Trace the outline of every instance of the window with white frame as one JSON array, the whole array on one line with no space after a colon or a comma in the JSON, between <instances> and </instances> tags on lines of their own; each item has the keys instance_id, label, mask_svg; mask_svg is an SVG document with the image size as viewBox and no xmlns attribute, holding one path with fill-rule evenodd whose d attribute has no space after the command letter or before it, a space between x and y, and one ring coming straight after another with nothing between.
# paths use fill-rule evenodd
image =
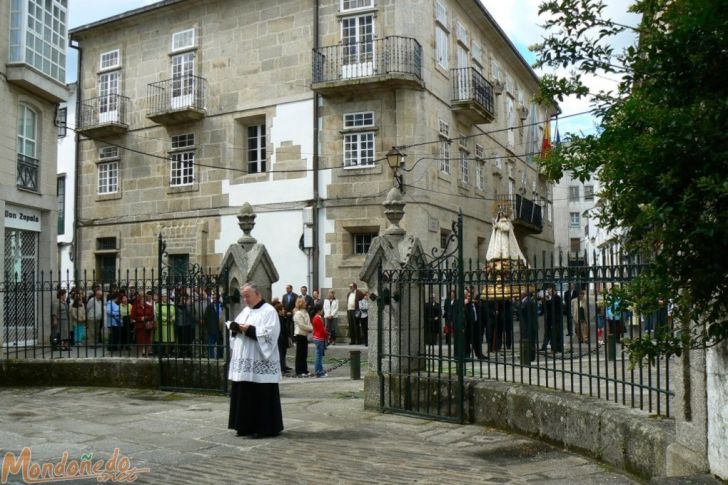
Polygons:
<instances>
[{"instance_id":1,"label":"window with white frame","mask_svg":"<svg viewBox=\"0 0 728 485\"><path fill-rule=\"evenodd\" d=\"M569 193L568 200L571 201L579 201L580 194L579 193L579 186L570 186L569 189Z\"/></svg>"},{"instance_id":2,"label":"window with white frame","mask_svg":"<svg viewBox=\"0 0 728 485\"><path fill-rule=\"evenodd\" d=\"M482 145L478 144L476 144L475 147L475 157L482 160L483 158L484 160L484 148Z\"/></svg>"},{"instance_id":3,"label":"window with white frame","mask_svg":"<svg viewBox=\"0 0 728 485\"><path fill-rule=\"evenodd\" d=\"M483 61L483 52L482 47L480 43L474 41L471 46L471 53L473 61L482 69Z\"/></svg>"},{"instance_id":4,"label":"window with white frame","mask_svg":"<svg viewBox=\"0 0 728 485\"><path fill-rule=\"evenodd\" d=\"M119 48L111 51L100 54L100 60L99 69L102 70L114 69L120 67L121 63L120 52Z\"/></svg>"},{"instance_id":5,"label":"window with white frame","mask_svg":"<svg viewBox=\"0 0 728 485\"><path fill-rule=\"evenodd\" d=\"M351 128L370 127L374 126L374 112L358 112L356 113L348 113L344 115L344 128Z\"/></svg>"},{"instance_id":6,"label":"window with white frame","mask_svg":"<svg viewBox=\"0 0 728 485\"><path fill-rule=\"evenodd\" d=\"M580 217L580 213L578 212L570 212L570 226L575 227L579 227L581 222Z\"/></svg>"},{"instance_id":7,"label":"window with white frame","mask_svg":"<svg viewBox=\"0 0 728 485\"><path fill-rule=\"evenodd\" d=\"M500 81L502 76L502 75L499 64L496 59L492 59L491 62L491 76L494 82L495 81Z\"/></svg>"},{"instance_id":8,"label":"window with white frame","mask_svg":"<svg viewBox=\"0 0 728 485\"><path fill-rule=\"evenodd\" d=\"M195 47L195 29L193 28L178 32L172 34L172 44L171 49L173 52L188 49Z\"/></svg>"},{"instance_id":9,"label":"window with white frame","mask_svg":"<svg viewBox=\"0 0 728 485\"><path fill-rule=\"evenodd\" d=\"M468 138L465 134L461 133L460 134L458 138L458 143L461 148L468 149Z\"/></svg>"},{"instance_id":10,"label":"window with white frame","mask_svg":"<svg viewBox=\"0 0 728 485\"><path fill-rule=\"evenodd\" d=\"M119 161L110 161L112 162L100 163L97 166L98 178L97 193L101 195L117 193L119 185Z\"/></svg>"},{"instance_id":11,"label":"window with white frame","mask_svg":"<svg viewBox=\"0 0 728 485\"><path fill-rule=\"evenodd\" d=\"M508 146L512 148L515 146L515 112L514 101L512 97L506 96L506 114L508 131L507 132L507 138Z\"/></svg>"},{"instance_id":12,"label":"window with white frame","mask_svg":"<svg viewBox=\"0 0 728 485\"><path fill-rule=\"evenodd\" d=\"M346 17L341 20L342 29L341 34L343 49L343 64L347 66L357 66L354 68L350 68L344 72L347 76L352 77L371 75L373 67L372 63L374 59L374 34L375 30L374 15L365 15Z\"/></svg>"},{"instance_id":13,"label":"window with white frame","mask_svg":"<svg viewBox=\"0 0 728 485\"><path fill-rule=\"evenodd\" d=\"M502 158L501 157L497 157L496 159L495 157L495 167L500 170L503 166Z\"/></svg>"},{"instance_id":14,"label":"window with white frame","mask_svg":"<svg viewBox=\"0 0 728 485\"><path fill-rule=\"evenodd\" d=\"M375 143L375 136L374 132L362 132L360 133L349 133L344 135L344 167L370 167L374 165Z\"/></svg>"},{"instance_id":15,"label":"window with white frame","mask_svg":"<svg viewBox=\"0 0 728 485\"><path fill-rule=\"evenodd\" d=\"M436 27L436 56L437 64L444 69L448 69L449 45L449 37L447 31L443 27L438 24Z\"/></svg>"},{"instance_id":16,"label":"window with white frame","mask_svg":"<svg viewBox=\"0 0 728 485\"><path fill-rule=\"evenodd\" d=\"M468 32L465 26L459 19L456 23L455 34L456 32L456 37L458 41L466 46L468 45Z\"/></svg>"},{"instance_id":17,"label":"window with white frame","mask_svg":"<svg viewBox=\"0 0 728 485\"><path fill-rule=\"evenodd\" d=\"M470 183L469 182L469 160L467 151L461 149L459 152L460 177L461 181L466 184Z\"/></svg>"},{"instance_id":18,"label":"window with white frame","mask_svg":"<svg viewBox=\"0 0 728 485\"><path fill-rule=\"evenodd\" d=\"M59 108L58 109L56 114L55 125L58 129L58 133L57 134L58 138L64 138L67 134L67 107Z\"/></svg>"},{"instance_id":19,"label":"window with white frame","mask_svg":"<svg viewBox=\"0 0 728 485\"><path fill-rule=\"evenodd\" d=\"M107 146L99 149L99 160L104 161L119 160L119 148L116 146Z\"/></svg>"},{"instance_id":20,"label":"window with white frame","mask_svg":"<svg viewBox=\"0 0 728 485\"><path fill-rule=\"evenodd\" d=\"M362 9L369 8L373 8L374 4L373 0L341 0L340 5L340 11L349 11Z\"/></svg>"},{"instance_id":21,"label":"window with white frame","mask_svg":"<svg viewBox=\"0 0 728 485\"><path fill-rule=\"evenodd\" d=\"M3 2L4 9L10 3L9 21L10 19L9 58L11 63L25 63L57 81L66 83L66 69L67 25L67 0L13 0L9 2ZM7 9L2 14L8 15Z\"/></svg>"},{"instance_id":22,"label":"window with white frame","mask_svg":"<svg viewBox=\"0 0 728 485\"><path fill-rule=\"evenodd\" d=\"M439 123L440 149L440 169L443 173L450 174L450 150L449 125L445 122L440 119Z\"/></svg>"},{"instance_id":23,"label":"window with white frame","mask_svg":"<svg viewBox=\"0 0 728 485\"><path fill-rule=\"evenodd\" d=\"M266 171L266 126L263 122L262 124L251 125L247 127L247 153L248 173L262 173Z\"/></svg>"},{"instance_id":24,"label":"window with white frame","mask_svg":"<svg viewBox=\"0 0 728 485\"><path fill-rule=\"evenodd\" d=\"M477 159L476 164L476 188L480 190L485 190L485 165L483 161Z\"/></svg>"},{"instance_id":25,"label":"window with white frame","mask_svg":"<svg viewBox=\"0 0 728 485\"><path fill-rule=\"evenodd\" d=\"M590 201L594 199L594 189L593 185L585 185L584 188L584 199Z\"/></svg>"},{"instance_id":26,"label":"window with white frame","mask_svg":"<svg viewBox=\"0 0 728 485\"><path fill-rule=\"evenodd\" d=\"M439 1L435 1L435 20L447 29L448 27L448 13L447 8L444 4Z\"/></svg>"},{"instance_id":27,"label":"window with white frame","mask_svg":"<svg viewBox=\"0 0 728 485\"><path fill-rule=\"evenodd\" d=\"M188 186L194 184L194 163L195 159L194 142L194 134L188 134L177 135L172 137L172 148L173 152L170 155L170 187Z\"/></svg>"},{"instance_id":28,"label":"window with white frame","mask_svg":"<svg viewBox=\"0 0 728 485\"><path fill-rule=\"evenodd\" d=\"M38 115L36 111L29 106L24 104L20 104L19 109L17 139L17 146L18 154L33 159L37 159L37 135L38 137L37 123Z\"/></svg>"}]
</instances>

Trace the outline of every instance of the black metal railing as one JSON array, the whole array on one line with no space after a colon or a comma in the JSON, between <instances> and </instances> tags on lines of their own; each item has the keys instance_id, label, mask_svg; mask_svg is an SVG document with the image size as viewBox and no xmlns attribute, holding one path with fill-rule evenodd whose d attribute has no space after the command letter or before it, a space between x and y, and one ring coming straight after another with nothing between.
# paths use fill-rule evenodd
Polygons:
<instances>
[{"instance_id":1,"label":"black metal railing","mask_svg":"<svg viewBox=\"0 0 728 485\"><path fill-rule=\"evenodd\" d=\"M110 95L101 96L82 101L80 109L80 119L78 125L78 129L82 131L92 129L101 126L110 124L127 125L127 114L130 101L128 97L117 94L108 94Z\"/></svg>"},{"instance_id":2,"label":"black metal railing","mask_svg":"<svg viewBox=\"0 0 728 485\"><path fill-rule=\"evenodd\" d=\"M148 84L147 99L148 111L147 116L153 116L175 111L194 110L205 110L207 101L207 83L206 79L198 76L188 75Z\"/></svg>"},{"instance_id":3,"label":"black metal railing","mask_svg":"<svg viewBox=\"0 0 728 485\"><path fill-rule=\"evenodd\" d=\"M37 191L39 190L39 160L21 154L17 154L17 186L28 190Z\"/></svg>"},{"instance_id":4,"label":"black metal railing","mask_svg":"<svg viewBox=\"0 0 728 485\"><path fill-rule=\"evenodd\" d=\"M670 387L672 358L667 354L632 364L625 340L674 333L669 300L661 301L658 311L647 313L619 297L621 288L648 267L640 262L625 264L620 257L585 255L581 267L570 267L564 256L529 258L528 265L512 262L499 266L478 261L392 270L381 270L376 299L380 315L379 331L380 359L379 364L385 385L384 408L445 419L462 416L461 406L468 388L458 379L473 382L482 379L519 383L599 398L660 415L670 416L673 393ZM398 321L399 326L382 323Z\"/></svg>"},{"instance_id":5,"label":"black metal railing","mask_svg":"<svg viewBox=\"0 0 728 485\"><path fill-rule=\"evenodd\" d=\"M452 103L463 102L475 102L483 109L488 112L491 117L494 116L494 106L493 89L492 84L483 77L478 71L471 67L467 68L457 68L451 70L453 91L452 98Z\"/></svg>"},{"instance_id":6,"label":"black metal railing","mask_svg":"<svg viewBox=\"0 0 728 485\"><path fill-rule=\"evenodd\" d=\"M512 195L506 194L504 195L496 195L496 202L495 212L502 212L510 218L515 223L522 223L534 227L540 231L543 227L543 214L542 207L533 201L525 197L518 194Z\"/></svg>"},{"instance_id":7,"label":"black metal railing","mask_svg":"<svg viewBox=\"0 0 728 485\"><path fill-rule=\"evenodd\" d=\"M313 50L313 83L318 83L351 79L358 79L379 76L389 74L401 74L422 80L422 47L416 39L397 36L390 36L366 42L350 43L318 48Z\"/></svg>"}]
</instances>

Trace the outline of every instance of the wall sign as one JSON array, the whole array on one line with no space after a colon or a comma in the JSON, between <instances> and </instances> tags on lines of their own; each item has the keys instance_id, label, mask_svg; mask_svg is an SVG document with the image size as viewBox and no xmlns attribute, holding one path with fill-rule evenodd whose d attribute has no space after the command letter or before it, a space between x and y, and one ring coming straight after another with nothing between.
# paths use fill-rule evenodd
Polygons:
<instances>
[{"instance_id":1,"label":"wall sign","mask_svg":"<svg viewBox=\"0 0 728 485\"><path fill-rule=\"evenodd\" d=\"M36 232L41 232L41 213L39 210L15 206L6 204L4 214L5 228L10 228Z\"/></svg>"}]
</instances>

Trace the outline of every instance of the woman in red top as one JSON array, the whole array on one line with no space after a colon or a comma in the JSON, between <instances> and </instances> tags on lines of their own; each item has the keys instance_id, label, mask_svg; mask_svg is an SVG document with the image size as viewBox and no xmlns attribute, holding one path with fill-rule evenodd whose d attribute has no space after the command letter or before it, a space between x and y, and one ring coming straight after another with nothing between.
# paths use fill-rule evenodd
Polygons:
<instances>
[{"instance_id":1,"label":"woman in red top","mask_svg":"<svg viewBox=\"0 0 728 485\"><path fill-rule=\"evenodd\" d=\"M323 313L323 303L320 301L314 305L314 316L312 321L313 331L313 340L315 345L316 353L314 370L316 377L325 377L328 375L324 372L323 365L323 358L326 342L329 336L329 335L325 327L322 315Z\"/></svg>"},{"instance_id":2,"label":"woman in red top","mask_svg":"<svg viewBox=\"0 0 728 485\"><path fill-rule=\"evenodd\" d=\"M151 354L152 335L155 324L154 319L153 297L151 292L148 292L143 299L140 295L136 300L132 308L131 317L134 324L136 334L137 354L141 349L141 355L145 357Z\"/></svg>"}]
</instances>

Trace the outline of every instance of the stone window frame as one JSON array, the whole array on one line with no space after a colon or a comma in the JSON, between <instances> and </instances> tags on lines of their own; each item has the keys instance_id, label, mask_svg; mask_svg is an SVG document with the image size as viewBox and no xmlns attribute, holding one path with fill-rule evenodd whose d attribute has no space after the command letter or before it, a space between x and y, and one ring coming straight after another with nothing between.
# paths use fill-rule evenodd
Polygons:
<instances>
[{"instance_id":1,"label":"stone window frame","mask_svg":"<svg viewBox=\"0 0 728 485\"><path fill-rule=\"evenodd\" d=\"M263 119L256 123L252 123L245 125L245 156L247 173L250 174L266 173L268 169L267 165L267 143L268 137L266 121ZM252 140L256 140L256 147L252 149ZM251 136L251 129L255 129L255 133ZM254 166L255 170L251 170ZM252 158L255 154L255 159Z\"/></svg>"},{"instance_id":2,"label":"stone window frame","mask_svg":"<svg viewBox=\"0 0 728 485\"><path fill-rule=\"evenodd\" d=\"M379 234L375 232L356 232L352 234L352 255L359 256L366 255L368 252L372 242Z\"/></svg>"},{"instance_id":3,"label":"stone window frame","mask_svg":"<svg viewBox=\"0 0 728 485\"><path fill-rule=\"evenodd\" d=\"M580 193L579 186L577 185L570 185L569 187L568 200L570 202L576 202L580 200Z\"/></svg>"},{"instance_id":4,"label":"stone window frame","mask_svg":"<svg viewBox=\"0 0 728 485\"><path fill-rule=\"evenodd\" d=\"M120 185L120 159L109 161L105 161L97 163L97 196L104 196L115 195L119 193ZM112 185L112 180L114 181Z\"/></svg>"},{"instance_id":5,"label":"stone window frame","mask_svg":"<svg viewBox=\"0 0 728 485\"><path fill-rule=\"evenodd\" d=\"M579 212L578 211L576 212L570 212L570 227L580 227L581 225L581 216Z\"/></svg>"}]
</instances>

